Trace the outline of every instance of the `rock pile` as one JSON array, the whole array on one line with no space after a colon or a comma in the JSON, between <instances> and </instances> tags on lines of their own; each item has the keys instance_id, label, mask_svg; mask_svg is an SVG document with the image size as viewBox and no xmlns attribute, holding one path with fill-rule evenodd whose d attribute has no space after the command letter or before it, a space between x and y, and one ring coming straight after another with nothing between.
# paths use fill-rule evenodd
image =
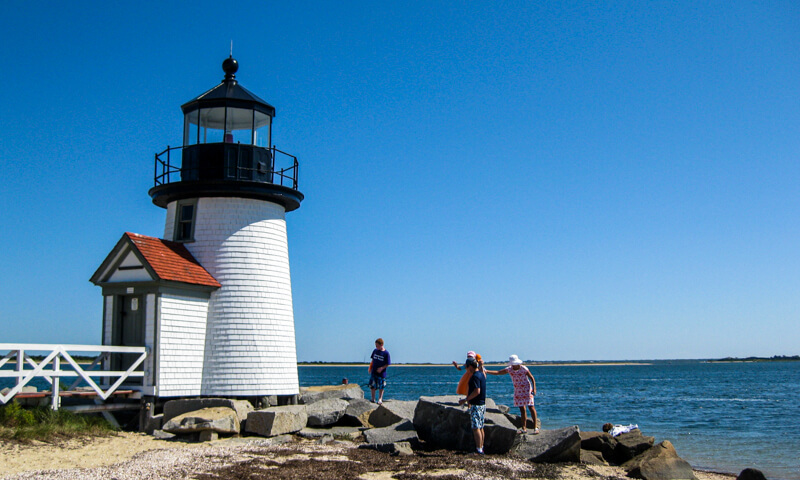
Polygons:
<instances>
[{"instance_id":1,"label":"rock pile","mask_svg":"<svg viewBox=\"0 0 800 480\"><path fill-rule=\"evenodd\" d=\"M629 477L638 478L646 480L697 480L689 463L679 457L673 445L666 440L654 446L654 437L643 435L639 429L635 429L630 432L613 437L607 433L601 432L580 432L581 461L585 463L621 466L627 473Z\"/></svg>"},{"instance_id":2,"label":"rock pile","mask_svg":"<svg viewBox=\"0 0 800 480\"><path fill-rule=\"evenodd\" d=\"M233 435L243 433L278 439L294 434L324 443L344 440L362 442L361 447L397 455L408 455L419 449L442 449L471 452L475 450L467 408L458 405L458 396L421 397L418 402L389 400L378 406L364 399L363 391L357 384L301 388L300 404L255 409L246 401L219 399L174 400L166 403L163 415L153 418L152 425L174 435L191 435L204 440L216 439L218 435ZM553 430L543 430L537 435L519 433L508 408L487 399L484 450L491 454L506 454L537 463L577 462L621 466L630 477L648 480L696 480L690 465L678 456L672 444L667 440L654 445L655 438L643 435L638 429L615 437L603 432L581 432L577 426Z\"/></svg>"}]
</instances>

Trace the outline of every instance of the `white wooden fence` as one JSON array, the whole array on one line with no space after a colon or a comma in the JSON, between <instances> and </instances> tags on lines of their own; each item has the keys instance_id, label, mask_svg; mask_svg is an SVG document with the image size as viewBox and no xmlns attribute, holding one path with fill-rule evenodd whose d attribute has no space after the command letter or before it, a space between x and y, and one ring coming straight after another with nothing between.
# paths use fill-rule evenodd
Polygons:
<instances>
[{"instance_id":1,"label":"white wooden fence","mask_svg":"<svg viewBox=\"0 0 800 480\"><path fill-rule=\"evenodd\" d=\"M147 355L147 347L123 347L119 346L79 345L19 344L0 343L0 355L4 352L8 352L0 361L0 378L16 378L16 384L4 395L0 392L0 404L6 404L12 399L32 380L37 377L42 377L51 385L52 409L57 410L60 404L59 395L61 390L60 379L78 377L63 391L70 391L85 381L103 401L110 397L126 379L134 377L143 378L144 372L134 370L141 365ZM104 360L109 359L112 353L121 354L139 354L126 371L94 370L98 367L103 368ZM99 354L91 365L85 368L74 360L72 355L77 354ZM46 355L39 363L25 352L33 352ZM73 368L65 370L61 368L62 359ZM9 362L15 366L15 370L1 369ZM98 384L92 377L106 379Z\"/></svg>"}]
</instances>

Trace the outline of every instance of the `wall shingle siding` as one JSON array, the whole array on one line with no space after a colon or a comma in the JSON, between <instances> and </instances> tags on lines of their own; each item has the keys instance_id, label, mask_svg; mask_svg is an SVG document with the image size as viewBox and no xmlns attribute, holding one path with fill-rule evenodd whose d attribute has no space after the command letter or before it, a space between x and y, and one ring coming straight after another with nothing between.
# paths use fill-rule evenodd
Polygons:
<instances>
[{"instance_id":1,"label":"wall shingle siding","mask_svg":"<svg viewBox=\"0 0 800 480\"><path fill-rule=\"evenodd\" d=\"M183 244L199 262L222 286L211 294L206 332L205 365L201 395L289 395L298 393L295 340L288 247L284 208L278 205L258 200L235 198L200 198L197 202L194 241ZM164 238L171 238L174 220L174 204L169 204Z\"/></svg>"},{"instance_id":2,"label":"wall shingle siding","mask_svg":"<svg viewBox=\"0 0 800 480\"><path fill-rule=\"evenodd\" d=\"M160 352L158 373L159 397L195 396L201 394L202 373L205 354L205 337L208 309L208 300L200 298L168 294L161 294L161 331L159 332Z\"/></svg>"}]
</instances>

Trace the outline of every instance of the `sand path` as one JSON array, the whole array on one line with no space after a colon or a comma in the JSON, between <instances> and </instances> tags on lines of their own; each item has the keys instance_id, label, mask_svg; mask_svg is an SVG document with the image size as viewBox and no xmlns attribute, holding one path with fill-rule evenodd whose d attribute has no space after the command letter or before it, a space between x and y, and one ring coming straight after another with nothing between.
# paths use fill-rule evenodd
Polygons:
<instances>
[{"instance_id":1,"label":"sand path","mask_svg":"<svg viewBox=\"0 0 800 480\"><path fill-rule=\"evenodd\" d=\"M2 465L2 475L6 476L28 471L41 470L81 468L91 468L108 465L129 460L138 453L155 449L174 448L190 448L200 444L192 444L180 442L166 442L142 433L119 432L107 437L101 437L84 440L72 440L59 445L53 445L41 442L36 442L30 445L0 443L0 465Z\"/></svg>"}]
</instances>

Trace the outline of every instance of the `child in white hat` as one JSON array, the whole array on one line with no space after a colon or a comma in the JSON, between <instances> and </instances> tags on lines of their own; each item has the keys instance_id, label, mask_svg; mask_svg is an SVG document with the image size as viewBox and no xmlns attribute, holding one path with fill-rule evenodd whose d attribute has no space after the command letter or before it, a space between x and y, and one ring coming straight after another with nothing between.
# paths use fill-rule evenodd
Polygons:
<instances>
[{"instance_id":1,"label":"child in white hat","mask_svg":"<svg viewBox=\"0 0 800 480\"><path fill-rule=\"evenodd\" d=\"M537 414L534 404L534 397L536 394L536 384L533 376L517 355L510 355L508 365L505 369L497 371L486 370L486 374L497 375L510 374L514 388L514 406L519 407L521 412L522 426L519 433L527 434L527 413L526 408L530 410L534 428L533 434L538 434L540 429L536 427L537 421Z\"/></svg>"}]
</instances>

